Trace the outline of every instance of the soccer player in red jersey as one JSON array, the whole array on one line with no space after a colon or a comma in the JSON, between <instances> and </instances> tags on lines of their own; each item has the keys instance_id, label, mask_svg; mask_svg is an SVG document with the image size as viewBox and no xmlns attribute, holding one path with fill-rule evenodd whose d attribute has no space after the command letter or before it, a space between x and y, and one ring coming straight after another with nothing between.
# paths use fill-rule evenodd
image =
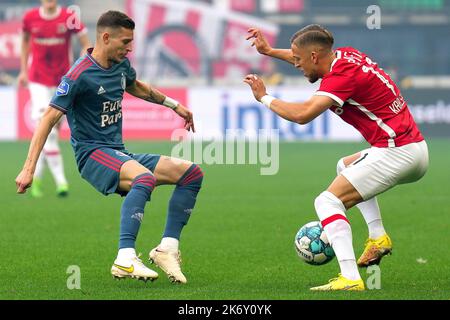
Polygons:
<instances>
[{"instance_id":1,"label":"soccer player in red jersey","mask_svg":"<svg viewBox=\"0 0 450 320\"><path fill-rule=\"evenodd\" d=\"M271 47L259 29L250 28L247 40L251 40L259 53L287 61L303 72L311 84L322 78L320 87L310 99L304 102L289 103L268 95L263 81L254 74L247 75L244 80L251 88L256 99L261 102L284 119L301 124L306 124L325 111L329 109L358 130L372 147L338 160L337 176L327 189L315 199L315 208L325 232L335 252L341 271L338 277L331 280L326 285L310 288L316 291L351 290L364 290L365 287L357 268L380 263L381 258L392 251L392 243L383 226L376 196L397 185L417 181L424 175L428 167L428 151L426 143L413 118L398 88L389 76L373 61L365 54L351 47L332 49L334 41L332 34L320 25L308 25L291 36L291 49L276 49ZM353 251L351 227L344 212L355 205L359 208L368 226L369 235L364 252L357 262Z\"/></svg>"},{"instance_id":2,"label":"soccer player in red jersey","mask_svg":"<svg viewBox=\"0 0 450 320\"><path fill-rule=\"evenodd\" d=\"M23 16L23 30L21 54L21 70L18 81L20 85L29 87L32 106L31 118L35 123L39 122L53 95L62 77L69 69L72 62L70 41L73 34L77 35L84 53L86 49L90 47L90 42L87 34L87 30L75 14L66 8L59 6L57 0L41 0L41 6L30 10ZM64 173L63 162L58 142L58 127L53 128L41 154L36 168L33 185L30 194L35 197L42 197L42 178L46 163L47 164L57 185L57 196L64 196L68 195L68 184Z\"/></svg>"}]
</instances>

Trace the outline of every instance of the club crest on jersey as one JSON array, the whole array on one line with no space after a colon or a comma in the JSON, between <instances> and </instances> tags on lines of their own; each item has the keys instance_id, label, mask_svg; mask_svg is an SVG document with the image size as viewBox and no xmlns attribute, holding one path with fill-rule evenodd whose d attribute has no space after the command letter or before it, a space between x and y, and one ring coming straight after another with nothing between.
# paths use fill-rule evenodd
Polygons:
<instances>
[{"instance_id":1,"label":"club crest on jersey","mask_svg":"<svg viewBox=\"0 0 450 320\"><path fill-rule=\"evenodd\" d=\"M68 83L64 81L60 83L56 91L56 95L59 96L64 96L68 94L70 87Z\"/></svg>"},{"instance_id":2,"label":"club crest on jersey","mask_svg":"<svg viewBox=\"0 0 450 320\"><path fill-rule=\"evenodd\" d=\"M124 74L125 73L122 73L121 84L122 89L125 90L126 88L126 78Z\"/></svg>"},{"instance_id":3,"label":"club crest on jersey","mask_svg":"<svg viewBox=\"0 0 450 320\"><path fill-rule=\"evenodd\" d=\"M67 32L67 28L66 28L65 24L58 24L57 29L57 33L59 34L63 34Z\"/></svg>"}]
</instances>

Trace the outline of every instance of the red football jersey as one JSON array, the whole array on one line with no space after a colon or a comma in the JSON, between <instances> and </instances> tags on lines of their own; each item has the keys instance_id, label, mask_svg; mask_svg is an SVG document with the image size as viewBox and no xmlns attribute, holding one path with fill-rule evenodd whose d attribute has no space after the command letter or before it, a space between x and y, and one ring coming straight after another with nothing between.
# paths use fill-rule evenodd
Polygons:
<instances>
[{"instance_id":1,"label":"red football jersey","mask_svg":"<svg viewBox=\"0 0 450 320\"><path fill-rule=\"evenodd\" d=\"M45 16L42 8L32 9L25 14L23 20L23 31L30 34L30 41L31 64L28 71L30 81L49 86L57 86L60 82L62 76L69 70L71 63L70 39L72 34L88 31L72 11L71 13L67 8L58 7L57 12L51 16Z\"/></svg>"},{"instance_id":2,"label":"red football jersey","mask_svg":"<svg viewBox=\"0 0 450 320\"><path fill-rule=\"evenodd\" d=\"M394 147L424 140L398 88L389 76L374 62L365 54L351 47L346 47L335 50L336 58L332 63L330 72L323 77L319 89L314 95L330 96L338 105L329 108L345 121L357 129L370 144L375 147Z\"/></svg>"}]
</instances>

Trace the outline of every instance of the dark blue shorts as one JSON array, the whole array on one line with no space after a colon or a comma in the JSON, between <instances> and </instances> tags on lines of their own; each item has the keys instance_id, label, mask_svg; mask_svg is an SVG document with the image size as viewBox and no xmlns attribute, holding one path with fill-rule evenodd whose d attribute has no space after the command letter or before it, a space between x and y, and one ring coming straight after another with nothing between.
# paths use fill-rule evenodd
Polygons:
<instances>
[{"instance_id":1,"label":"dark blue shorts","mask_svg":"<svg viewBox=\"0 0 450 320\"><path fill-rule=\"evenodd\" d=\"M91 153L81 171L82 178L86 180L100 192L106 195L114 193L124 195L127 193L120 192L118 189L120 178L120 171L122 164L129 160L135 160L152 172L154 172L156 166L160 158L160 155L154 154L135 154L123 151L114 150L114 149L104 147L97 149Z\"/></svg>"}]
</instances>

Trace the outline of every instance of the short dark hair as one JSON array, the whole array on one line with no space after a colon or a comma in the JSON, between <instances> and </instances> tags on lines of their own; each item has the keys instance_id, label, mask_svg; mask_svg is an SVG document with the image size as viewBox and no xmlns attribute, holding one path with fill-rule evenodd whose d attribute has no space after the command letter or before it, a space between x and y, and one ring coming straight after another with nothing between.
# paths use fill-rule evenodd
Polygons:
<instances>
[{"instance_id":1,"label":"short dark hair","mask_svg":"<svg viewBox=\"0 0 450 320\"><path fill-rule=\"evenodd\" d=\"M107 27L112 28L118 28L123 27L127 29L134 30L135 24L133 20L125 14L119 11L110 10L106 12L101 15L97 22L97 31L100 31Z\"/></svg>"},{"instance_id":2,"label":"short dark hair","mask_svg":"<svg viewBox=\"0 0 450 320\"><path fill-rule=\"evenodd\" d=\"M334 39L332 34L328 30L321 26L317 24L311 24L301 29L294 34L291 38L291 44L295 44L298 48L312 44L318 44L323 46L329 49L331 49L334 43Z\"/></svg>"}]
</instances>

